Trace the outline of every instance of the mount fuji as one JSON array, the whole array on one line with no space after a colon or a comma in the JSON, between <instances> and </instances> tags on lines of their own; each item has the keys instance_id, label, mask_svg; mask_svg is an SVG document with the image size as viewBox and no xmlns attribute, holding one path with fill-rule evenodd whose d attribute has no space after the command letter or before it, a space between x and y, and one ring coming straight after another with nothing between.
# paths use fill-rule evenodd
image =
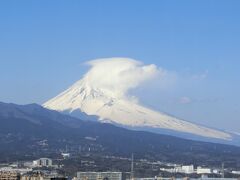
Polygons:
<instances>
[{"instance_id":1,"label":"mount fuji","mask_svg":"<svg viewBox=\"0 0 240 180\"><path fill-rule=\"evenodd\" d=\"M173 134L187 134L188 138L197 137L222 141L231 141L233 137L231 133L210 128L182 120L164 113L153 110L142 105L134 98L127 95L127 91L132 88L134 88L144 81L153 77L157 74L163 76L165 74L164 70L159 69L154 65L149 65L145 66L138 61L126 58L113 58L109 59L100 59L88 62L91 66L90 70L82 78L69 88L54 98L46 102L43 106L49 109L55 110L83 118L83 114L86 119L94 119L104 123L109 123L133 129L138 129L157 132L173 132Z\"/></svg>"}]
</instances>

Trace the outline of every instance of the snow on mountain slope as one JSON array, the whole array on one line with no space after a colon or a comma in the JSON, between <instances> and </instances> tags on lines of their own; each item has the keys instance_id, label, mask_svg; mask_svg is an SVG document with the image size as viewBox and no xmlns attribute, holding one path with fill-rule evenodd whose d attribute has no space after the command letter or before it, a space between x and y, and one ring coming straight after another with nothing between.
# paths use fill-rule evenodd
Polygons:
<instances>
[{"instance_id":1,"label":"snow on mountain slope","mask_svg":"<svg viewBox=\"0 0 240 180\"><path fill-rule=\"evenodd\" d=\"M87 114L88 115L94 115L98 116L100 122L108 122L125 126L134 127L140 127L166 129L200 136L209 138L213 138L227 140L231 140L231 135L227 133L201 126L172 117L163 113L152 110L141 105L136 101L126 95L128 90L135 87L140 83L145 80L152 77L157 73L161 75L166 73L162 70L157 69L154 65L144 66L137 61L131 59L121 58L115 58L113 59L99 59L101 60L90 61L91 69L86 73L84 77L68 89L56 97L50 100L44 104L45 107L54 110L67 112L71 113L78 110Z\"/></svg>"}]
</instances>

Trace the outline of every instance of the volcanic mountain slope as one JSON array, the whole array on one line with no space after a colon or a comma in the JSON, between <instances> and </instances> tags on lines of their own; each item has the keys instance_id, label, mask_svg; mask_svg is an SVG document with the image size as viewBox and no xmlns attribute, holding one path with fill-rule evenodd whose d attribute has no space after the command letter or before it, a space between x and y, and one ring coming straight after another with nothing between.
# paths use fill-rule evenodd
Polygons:
<instances>
[{"instance_id":1,"label":"volcanic mountain slope","mask_svg":"<svg viewBox=\"0 0 240 180\"><path fill-rule=\"evenodd\" d=\"M125 75L127 71L133 71L132 64L136 66L134 61L130 64L125 65L127 61L124 59L118 59L110 63L108 60L104 60L99 63L99 61L93 61L93 67L84 77L68 89L59 95L45 103L44 107L54 110L71 114L85 114L95 116L101 122L107 122L126 127L146 129L161 129L196 135L201 137L225 140L231 140L231 135L225 132L209 128L191 123L171 116L164 113L158 112L140 105L138 102L130 98L116 88L111 86L118 86L117 83L121 84L127 83L118 78L115 78L116 74L119 76ZM107 77L103 76L96 79L97 73L98 75L100 70L101 72L105 71L109 64L115 63L113 62L117 62L118 67L107 74ZM99 85L99 81L105 78L106 79L111 78L113 75L113 85L107 81ZM140 71L150 71L151 67L143 67ZM110 67L114 68L115 66Z\"/></svg>"},{"instance_id":2,"label":"volcanic mountain slope","mask_svg":"<svg viewBox=\"0 0 240 180\"><path fill-rule=\"evenodd\" d=\"M24 105L9 104L5 103L0 103L0 162L16 160L26 160L26 158L33 159L44 156L51 157L59 153L68 146L70 151L73 153L79 152L79 147L81 147L81 153L88 153L126 157L130 157L133 151L137 158L143 158L181 163L198 163L207 165L211 163L219 164L223 161L230 161L238 166L240 163L240 147L182 139L171 136L163 135L140 131L134 131L115 126L108 123L104 123L85 121L54 111L46 109L36 104Z\"/></svg>"}]
</instances>

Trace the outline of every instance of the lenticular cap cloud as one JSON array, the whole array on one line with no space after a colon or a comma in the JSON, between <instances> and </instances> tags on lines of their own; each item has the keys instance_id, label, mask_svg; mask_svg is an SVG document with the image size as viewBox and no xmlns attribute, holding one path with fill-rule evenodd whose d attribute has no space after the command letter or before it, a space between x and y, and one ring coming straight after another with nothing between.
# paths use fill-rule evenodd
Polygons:
<instances>
[{"instance_id":1,"label":"lenticular cap cloud","mask_svg":"<svg viewBox=\"0 0 240 180\"><path fill-rule=\"evenodd\" d=\"M148 65L145 65L141 62L133 59L127 58L106 58L104 59L100 59L89 61L86 64L91 66L90 70L84 75L84 79L90 86L104 90L112 93L116 96L121 96L119 97L125 96L129 89L135 88L145 81L149 80L157 76L164 76L165 72L163 69L159 69L156 65L152 64Z\"/></svg>"}]
</instances>

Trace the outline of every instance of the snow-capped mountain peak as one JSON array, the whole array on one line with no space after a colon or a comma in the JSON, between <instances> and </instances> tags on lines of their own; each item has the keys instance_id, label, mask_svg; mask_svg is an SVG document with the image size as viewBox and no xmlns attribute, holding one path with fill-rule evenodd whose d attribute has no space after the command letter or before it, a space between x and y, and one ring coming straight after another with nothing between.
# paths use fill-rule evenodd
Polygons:
<instances>
[{"instance_id":1,"label":"snow-capped mountain peak","mask_svg":"<svg viewBox=\"0 0 240 180\"><path fill-rule=\"evenodd\" d=\"M56 97L49 101L44 104L45 107L56 110L61 111L69 111L70 115L74 111L78 110L85 113L89 115L94 115L98 116L100 121L105 122L110 122L121 125L133 127L137 127L158 128L174 130L182 132L194 134L202 136L216 138L228 139L231 137L226 133L219 131L196 125L195 124L180 120L174 117L149 109L134 102L125 98L121 99L114 97L109 96L100 90L96 89L92 89L88 86L80 86L85 83L80 81Z\"/></svg>"},{"instance_id":2,"label":"snow-capped mountain peak","mask_svg":"<svg viewBox=\"0 0 240 180\"><path fill-rule=\"evenodd\" d=\"M139 76L139 73L147 78L153 75L156 70L153 66L141 66L136 61L127 59L120 59L122 58L111 61L105 59L101 61L93 61L91 65L93 66L85 76L68 89L54 98L45 103L44 106L47 108L59 111L71 113L77 111L82 112L88 115L92 115L97 116L100 122L108 122L123 126L135 128L143 128L163 129L200 136L202 137L226 140L231 140L231 135L225 132L197 125L168 115L164 113L158 112L141 105L136 101L126 95L127 90L136 86L136 85L145 78L138 78L137 82L133 81L132 76ZM111 72L104 72L109 68Z\"/></svg>"}]
</instances>

